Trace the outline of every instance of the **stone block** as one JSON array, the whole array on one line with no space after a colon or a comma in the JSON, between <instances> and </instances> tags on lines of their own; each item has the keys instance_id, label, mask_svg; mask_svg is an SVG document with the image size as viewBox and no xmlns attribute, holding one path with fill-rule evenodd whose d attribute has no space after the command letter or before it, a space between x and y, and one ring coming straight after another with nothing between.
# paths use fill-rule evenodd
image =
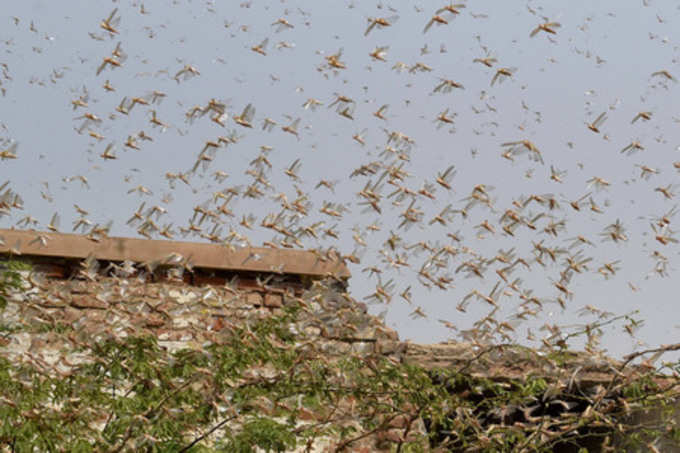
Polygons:
<instances>
[{"instance_id":1,"label":"stone block","mask_svg":"<svg viewBox=\"0 0 680 453\"><path fill-rule=\"evenodd\" d=\"M281 308L283 305L283 298L281 294L276 294L266 293L264 297L264 305L268 307Z\"/></svg>"},{"instance_id":2,"label":"stone block","mask_svg":"<svg viewBox=\"0 0 680 453\"><path fill-rule=\"evenodd\" d=\"M263 303L263 298L261 294L256 292L251 292L246 294L245 298L248 305L255 306L261 306Z\"/></svg>"}]
</instances>

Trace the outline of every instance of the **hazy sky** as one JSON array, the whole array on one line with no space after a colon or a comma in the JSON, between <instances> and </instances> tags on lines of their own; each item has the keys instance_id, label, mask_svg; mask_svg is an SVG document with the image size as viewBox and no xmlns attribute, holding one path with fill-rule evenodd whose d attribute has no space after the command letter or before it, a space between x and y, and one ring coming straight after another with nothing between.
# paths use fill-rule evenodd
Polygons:
<instances>
[{"instance_id":1,"label":"hazy sky","mask_svg":"<svg viewBox=\"0 0 680 453\"><path fill-rule=\"evenodd\" d=\"M512 249L531 266L515 265L509 279L522 278L518 288L542 299L535 318L517 325L514 337L525 344L528 326L538 340L550 334L539 329L544 323L570 325L594 320L580 314L587 304L619 315L638 309L644 322L637 337L649 345L677 342L677 243L662 244L655 236L672 237L680 216L655 234L650 224L673 209L677 201L656 188L676 192L680 143L679 85L655 72L664 70L679 78L678 49L680 10L673 0L552 2L468 1L458 14L440 13L450 23L422 30L443 2L365 2L199 1L95 2L7 1L0 22L0 151L17 143L16 158L0 161L0 179L24 198L24 209L0 219L0 227L45 229L55 212L60 216L59 231L70 232L80 217L73 204L85 209L92 224L114 220L111 235L136 236L136 228L125 224L142 202L168 210L154 221L161 227L171 224L177 240L203 240L196 234L181 235L199 205L213 210L223 203L215 192L254 184L265 194L260 198L238 197L229 204L235 217L221 216L217 233L224 239L233 230L256 244L284 237L258 225L267 215L282 212L275 195L283 192L291 203L303 193L309 206L307 217L288 211L284 223L295 230L318 223L319 238L299 235L305 248L336 246L344 253L358 252L362 264L352 265L351 293L360 300L374 293L378 277L366 268L380 268L379 279L392 293L391 303L370 305L373 313L387 310L386 321L405 339L433 343L456 335L437 320L448 320L463 331L489 312L490 305L473 295L464 314L455 307L474 289L486 295L500 281L497 320L512 320L524 301L494 271L505 266L499 261L484 266L484 279L470 275L458 266ZM388 169L403 165L403 186L417 192L426 183L434 184L434 200L422 195L387 198L398 188L382 178L380 213L364 206L358 192ZM417 273L432 254L411 246L422 240L434 248L449 244L458 251L439 267L429 266L433 276L450 279L446 289L427 288ZM470 208L467 218L453 213L445 225L427 223L444 208L463 209L476 184L486 184L492 203ZM555 302L562 293L555 287L570 255L575 261L591 258L581 273L571 272L565 309ZM637 346L619 324L605 335L602 344L617 356ZM534 229L518 225L514 237L503 233L501 219L506 209L515 209L526 220L545 212ZM211 120L212 112L188 121L186 114L195 106L205 107L213 98L226 104L225 126ZM504 159L502 143L528 139L540 150L543 163L522 152ZM532 201L521 211L511 204L532 194L553 194L560 206L553 210ZM190 172L207 142L236 134L238 141L204 153L209 159ZM166 94L161 103L136 104L126 116L115 109L139 96L149 102L154 89ZM399 227L412 198L423 213L419 225ZM352 119L342 116L332 103L338 94L354 99ZM252 129L241 127L232 119L251 103L255 108ZM605 241L602 233L619 219L628 240ZM451 192L435 183L436 175L454 164ZM119 44L126 58L118 58L122 66L97 69ZM355 169L374 161L383 166L375 175L349 177ZM540 244L560 252L554 262L544 253L544 267L534 261ZM326 201L347 207L340 219L319 211ZM545 21L561 23L555 34L529 32ZM108 33L99 26L115 7L114 24L118 34ZM513 76L489 85L498 68L513 68ZM409 136L413 144L387 142L392 130ZM604 111L607 117L597 134L586 127ZM443 79L453 80L464 87L433 92ZM385 243L392 231L404 240L393 252ZM185 65L193 65L201 75L174 78ZM371 17L393 22L365 33ZM300 117L297 137L280 129ZM327 57L340 52L341 69L329 68ZM283 172L299 158L298 181ZM190 185L166 178L167 172L186 174ZM550 223L565 225L556 237L543 231ZM273 147L264 154L271 165L250 163L263 153L262 146ZM102 119L81 129L86 111ZM578 234L593 244L568 248ZM250 231L239 222L251 213L256 218ZM112 142L116 160L99 157ZM324 103L315 109L302 107L310 97ZM339 241L321 233L336 224ZM384 62L368 54L385 45ZM87 93L87 107L74 107L72 102ZM261 128L266 117L279 123L270 131ZM264 56L250 49L268 39ZM152 109L168 129L151 124ZM336 182L334 192L318 184L321 179ZM398 295L411 286L412 305ZM136 136L137 150L124 146L129 136ZM568 203L586 195L578 212ZM631 122L639 112L651 112L651 118ZM390 266L399 254L410 266ZM492 68L473 59L495 57ZM595 177L608 181L606 188L589 183ZM445 110L453 125L435 120ZM617 261L615 276L601 266ZM207 219L200 227L208 234L215 223ZM259 171L271 184L253 183ZM372 114L387 103L383 120ZM620 150L635 141L645 149ZM230 175L222 182L214 178L216 170ZM283 17L294 27L271 25ZM40 221L37 225L21 223L28 215ZM410 316L419 306L428 317ZM477 226L488 220L494 233ZM402 159L385 149L387 145L402 153ZM590 198L603 213L591 211ZM447 233L456 233L462 241L456 243ZM366 230L374 221L381 231ZM141 185L151 193L131 191ZM115 92L102 87L108 79ZM87 177L87 187L74 176ZM138 137L140 130L153 141Z\"/></svg>"}]
</instances>

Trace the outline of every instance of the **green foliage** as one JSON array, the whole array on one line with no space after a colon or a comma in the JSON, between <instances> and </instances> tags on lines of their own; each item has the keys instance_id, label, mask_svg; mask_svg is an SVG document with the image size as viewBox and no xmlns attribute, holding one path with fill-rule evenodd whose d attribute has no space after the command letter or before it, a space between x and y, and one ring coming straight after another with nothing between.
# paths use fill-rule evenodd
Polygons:
<instances>
[{"instance_id":1,"label":"green foliage","mask_svg":"<svg viewBox=\"0 0 680 453\"><path fill-rule=\"evenodd\" d=\"M9 291L21 289L22 284L22 280L20 272L30 270L30 266L19 261L4 261L0 263L0 312L7 306L7 298Z\"/></svg>"},{"instance_id":2,"label":"green foliage","mask_svg":"<svg viewBox=\"0 0 680 453\"><path fill-rule=\"evenodd\" d=\"M231 453L249 453L253 451L253 447L256 446L268 452L282 452L287 450L296 446L296 439L294 434L292 433L291 426L286 425L267 418L258 417L247 422L243 427L241 431L221 447L225 451Z\"/></svg>"}]
</instances>

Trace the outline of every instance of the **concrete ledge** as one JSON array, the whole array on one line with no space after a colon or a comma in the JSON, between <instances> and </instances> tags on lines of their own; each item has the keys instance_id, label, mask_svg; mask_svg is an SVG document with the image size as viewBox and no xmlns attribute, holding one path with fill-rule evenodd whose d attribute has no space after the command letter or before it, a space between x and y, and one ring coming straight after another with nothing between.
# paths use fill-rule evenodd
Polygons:
<instances>
[{"instance_id":1,"label":"concrete ledge","mask_svg":"<svg viewBox=\"0 0 680 453\"><path fill-rule=\"evenodd\" d=\"M322 277L331 274L342 279L350 278L350 272L338 256L319 258L317 254L310 251L253 247L233 250L220 244L199 243L114 237L102 237L96 240L81 235L0 229L0 254L7 254L19 252L23 256L53 257L71 259L85 259L92 253L97 260L120 262L128 260L139 263L158 261L164 262L172 254L178 254L189 261L195 268L222 270L289 274ZM43 240L35 240L40 236Z\"/></svg>"}]
</instances>

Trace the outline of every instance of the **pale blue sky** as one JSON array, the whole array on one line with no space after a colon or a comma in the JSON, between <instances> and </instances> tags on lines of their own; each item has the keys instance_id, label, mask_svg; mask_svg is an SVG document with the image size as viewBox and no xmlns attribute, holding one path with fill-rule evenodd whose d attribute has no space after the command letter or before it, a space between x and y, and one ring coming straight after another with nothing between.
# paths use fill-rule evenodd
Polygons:
<instances>
[{"instance_id":1,"label":"pale blue sky","mask_svg":"<svg viewBox=\"0 0 680 453\"><path fill-rule=\"evenodd\" d=\"M645 321L638 338L652 345L677 341L677 244L662 245L654 239L649 218L670 211L676 203L653 189L679 181L673 162L680 161L680 113L675 105L680 94L678 84L650 74L665 69L678 78L678 7L674 1L607 1L533 2L469 1L458 17L423 34L425 23L444 2L288 2L255 0L248 2L144 2L145 15L136 2L8 1L0 21L0 62L7 65L0 89L0 137L3 150L16 140L18 159L0 161L0 178L23 196L26 208L0 220L0 227L11 227L29 213L45 226L56 211L61 215L61 231L69 232L78 217L73 202L89 211L88 219L98 224L114 219L113 235L136 235L125 223L142 201L168 209L158 225L186 226L193 207L211 199L213 193L227 187L251 184L252 177L244 174L263 144L274 148L267 156L274 167L266 173L273 186L260 200L239 199L231 205L237 219L224 218L223 237L233 228L257 245L273 237L269 230L248 231L237 222L251 212L258 220L281 209L271 196L281 192L295 200L295 185L282 171L300 157L299 186L313 203L309 216L299 222L306 226L322 220L342 232L341 241L304 239L305 248L335 245L347 254L355 248L352 227L359 226L368 243L361 264L352 267L351 293L360 300L374 291L376 279L361 269L376 264L384 269L383 280L396 279L394 298L388 307L370 306L374 314L388 309L386 320L403 338L426 343L444 340L450 334L436 319L445 319L464 329L489 311L485 302L474 300L465 314L455 307L472 288L487 294L499 280L491 265L483 280L455 273L464 253L438 274L452 277L454 288L427 290L415 276L427 255L409 256L410 269L396 271L384 263L380 251L391 229L410 243L425 240L441 244L452 243L445 233L460 231L464 246L485 257L493 257L498 249L515 247L519 257L532 258L532 241L566 248L566 238L584 234L597 246L584 248L583 255L593 258L588 271L574 276L568 287L574 294L564 311L555 303L545 303L538 319L517 326L517 340L523 342L529 325L540 340L542 323L573 324L591 319L577 314L586 303L619 314L639 309ZM452 193L438 187L435 201L419 196L416 205L425 211L424 226L397 230L403 208L382 200L382 215L362 211L357 193L369 179L349 176L355 168L372 161L393 162L379 156L387 143L385 129L402 132L416 140L404 169L410 173L404 184L416 191L450 165L456 166ZM562 203L553 220L566 219L566 229L556 238L540 232L550 219L540 219L536 233L523 226L514 238L501 234L498 220L514 199L531 194L553 193ZM230 118L250 103L256 107L253 130L239 127L231 118L224 129L205 116L189 124L184 115L194 105L206 105L211 98L227 101ZM465 221L459 215L446 227L425 224L449 203L459 209L475 184L493 185L494 212L476 206ZM178 181L172 190L164 174L191 170L206 140L229 135L232 130L243 136L238 143L218 149L210 165L191 176L191 188ZM553 300L559 293L552 284L564 267L564 256L555 264L512 273L539 297ZM502 158L502 142L529 139L541 150L544 165L518 155L513 162ZM125 117L114 110L124 97L145 96L154 89L168 94L160 105L138 105ZM618 326L602 342L614 355L629 352L635 344ZM327 108L336 92L357 101L352 121ZM601 242L600 233L618 218L625 224L628 242ZM122 67L96 72L98 67L119 41L127 57ZM260 129L265 116L285 126L291 119L300 118L299 140L277 127L270 133ZM77 131L86 111L104 119L90 129L106 137L101 142ZM349 210L340 221L318 212L325 200L346 204ZM579 213L567 203L589 192L604 214L590 213L587 202ZM364 35L369 17L396 16L395 25ZM656 250L668 257L668 278L650 274L656 261L649 256ZM98 25L117 6L119 36L112 37ZM521 301L516 295L501 298L499 320L516 312ZM562 23L556 35L528 35L544 19ZM455 119L455 132L435 126L435 117L446 108ZM432 92L442 78L458 81L465 87L445 94ZM187 63L196 67L201 75L178 83L172 77ZM341 48L346 70L318 69ZM606 280L597 270L603 263L621 259L617 275ZM511 79L489 86L498 67L518 68ZM140 151L123 147L127 137L143 130L153 141L138 140ZM478 239L474 226L487 219L500 231ZM432 72L393 71L395 63L430 65ZM609 114L598 135L585 125L605 110ZM601 176L612 184L605 190L588 189L588 179ZM163 133L149 122L152 107L170 128ZM378 46L388 46L386 62L374 61L367 55ZM72 109L71 101L82 95L85 86L89 93L88 108ZM629 156L619 151L635 139L646 148ZM472 61L487 54L499 59L493 69ZM315 187L321 178L339 181L334 192ZM99 158L108 143L115 143L116 161ZM295 27L277 32L272 23L283 16ZM314 111L301 108L310 96L326 104ZM660 173L642 180L638 164L658 169ZM566 173L561 184L550 179L550 166ZM249 50L268 37L267 56ZM383 104L389 104L384 122L371 114ZM413 306L397 296L411 284ZM640 111L652 111L651 121L630 121ZM210 176L218 169L231 175L221 184ZM426 319L408 317L418 305L430 316ZM141 184L151 190L152 196L127 192ZM77 175L87 176L89 188L67 179ZM376 220L382 231L367 234L365 227ZM366 129L364 147L351 137ZM102 87L107 78L117 91L107 93ZM522 214L544 212L536 204ZM385 197L395 188L384 184ZM276 49L281 41L292 47Z\"/></svg>"}]
</instances>

